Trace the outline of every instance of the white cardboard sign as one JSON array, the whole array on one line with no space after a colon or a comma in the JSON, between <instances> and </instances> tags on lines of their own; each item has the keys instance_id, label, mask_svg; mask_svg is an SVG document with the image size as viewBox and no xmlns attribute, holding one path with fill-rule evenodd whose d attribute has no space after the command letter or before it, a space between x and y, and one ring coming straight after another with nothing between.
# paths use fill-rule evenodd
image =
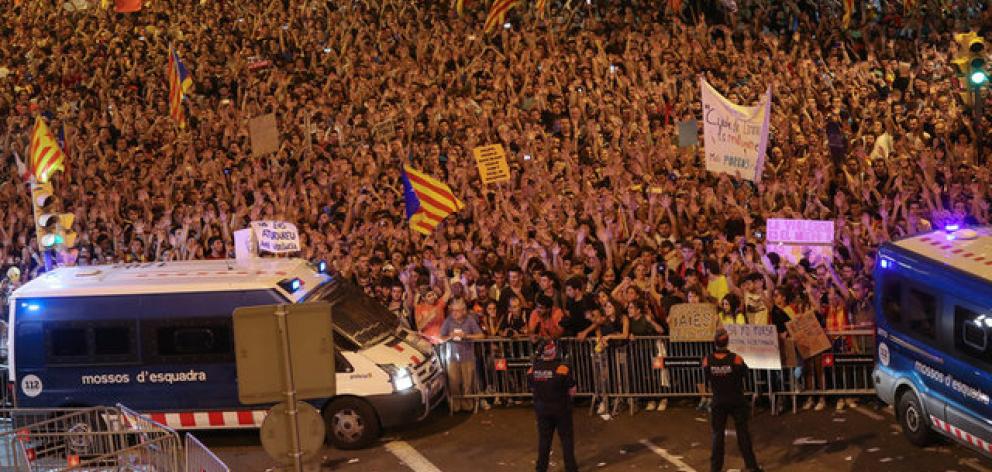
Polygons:
<instances>
[{"instance_id":1,"label":"white cardboard sign","mask_svg":"<svg viewBox=\"0 0 992 472\"><path fill-rule=\"evenodd\" d=\"M293 224L285 222L275 221L253 221L251 224L255 237L258 243L258 250L276 254L297 252L301 250L301 246L297 229Z\"/></svg>"}]
</instances>

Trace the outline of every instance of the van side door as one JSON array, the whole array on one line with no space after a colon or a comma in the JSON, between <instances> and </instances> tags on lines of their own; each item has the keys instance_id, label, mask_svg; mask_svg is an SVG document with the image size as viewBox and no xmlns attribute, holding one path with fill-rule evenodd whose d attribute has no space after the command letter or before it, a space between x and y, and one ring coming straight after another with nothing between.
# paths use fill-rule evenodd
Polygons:
<instances>
[{"instance_id":1,"label":"van side door","mask_svg":"<svg viewBox=\"0 0 992 472\"><path fill-rule=\"evenodd\" d=\"M992 455L992 405L989 398L992 393L992 378L988 375L992 367L992 310L975 306L959 300L948 299L943 330L947 333L945 349L955 354L946 357L948 370L951 374L949 398L946 409L946 423L942 429L947 433Z\"/></svg>"},{"instance_id":2,"label":"van side door","mask_svg":"<svg viewBox=\"0 0 992 472\"><path fill-rule=\"evenodd\" d=\"M883 287L883 313L890 329L889 338L893 365L911 378L918 391L927 413L939 420L944 420L945 406L950 390L946 380L948 376L946 361L947 356L940 348L939 335L940 297L931 289L903 277L887 275Z\"/></svg>"}]
</instances>

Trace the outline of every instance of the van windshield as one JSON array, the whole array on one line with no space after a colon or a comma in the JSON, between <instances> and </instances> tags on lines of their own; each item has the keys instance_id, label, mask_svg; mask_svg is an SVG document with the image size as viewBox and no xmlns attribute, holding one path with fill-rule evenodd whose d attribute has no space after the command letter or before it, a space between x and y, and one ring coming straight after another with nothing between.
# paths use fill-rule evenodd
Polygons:
<instances>
[{"instance_id":1,"label":"van windshield","mask_svg":"<svg viewBox=\"0 0 992 472\"><path fill-rule=\"evenodd\" d=\"M337 279L331 279L313 290L304 297L303 302L316 302L321 301L331 303L332 309L333 321L337 332L363 348L377 343L396 332L399 325L399 320L381 304L366 295L361 289L349 282Z\"/></svg>"}]
</instances>

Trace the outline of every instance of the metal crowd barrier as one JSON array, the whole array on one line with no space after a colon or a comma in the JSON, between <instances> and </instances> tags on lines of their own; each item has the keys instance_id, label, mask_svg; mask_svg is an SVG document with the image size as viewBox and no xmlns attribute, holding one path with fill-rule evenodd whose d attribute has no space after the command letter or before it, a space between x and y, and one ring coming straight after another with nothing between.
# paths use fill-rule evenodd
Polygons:
<instances>
[{"instance_id":1,"label":"metal crowd barrier","mask_svg":"<svg viewBox=\"0 0 992 472\"><path fill-rule=\"evenodd\" d=\"M558 343L562 356L571 366L577 382L577 396L595 400L606 399L658 400L668 398L704 397L710 395L705 389L701 360L714 349L711 342L675 342L665 337L641 337L622 341L615 340L599 347L593 339L561 338ZM831 350L798 362L798 366L783 365L782 370L752 370L747 380L747 390L755 401L762 395L768 396L774 409L781 396L791 398L794 409L797 395L871 395L875 393L871 375L874 365L874 330L858 330L827 334L834 343ZM460 395L459 399L517 400L531 396L527 381L527 371L536 356L533 345L528 338L470 340L474 345L476 360L476 386L471 393ZM447 370L449 345L445 343L437 346L439 357Z\"/></svg>"},{"instance_id":2,"label":"metal crowd barrier","mask_svg":"<svg viewBox=\"0 0 992 472\"><path fill-rule=\"evenodd\" d=\"M114 471L173 472L185 470L199 472L228 472L228 468L192 435L187 435L184 448L177 432L121 405L113 407L62 409L0 409L0 472L87 470Z\"/></svg>"},{"instance_id":3,"label":"metal crowd barrier","mask_svg":"<svg viewBox=\"0 0 992 472\"><path fill-rule=\"evenodd\" d=\"M185 472L229 472L227 465L222 461L211 451L200 442L194 435L187 433L185 437L185 449L186 453Z\"/></svg>"},{"instance_id":4,"label":"metal crowd barrier","mask_svg":"<svg viewBox=\"0 0 992 472\"><path fill-rule=\"evenodd\" d=\"M860 329L826 333L833 344L833 349L800 361L796 368L784 369L780 384L776 385L776 394L789 397L792 403L792 410L796 410L799 399L804 396L851 396L874 395L875 391L872 374L875 360L875 331L871 329Z\"/></svg>"},{"instance_id":5,"label":"metal crowd barrier","mask_svg":"<svg viewBox=\"0 0 992 472\"><path fill-rule=\"evenodd\" d=\"M75 451L71 454L65 454L60 463L51 465L48 469L61 469L69 466L70 458L74 461L87 449L96 450L106 445L93 438L85 438L83 431L91 425L100 424L111 409L99 408L87 409L0 409L0 472L32 470L39 451L46 455L58 447L48 436L54 432L74 430L80 434L64 445L66 449L71 448Z\"/></svg>"},{"instance_id":6,"label":"metal crowd barrier","mask_svg":"<svg viewBox=\"0 0 992 472\"><path fill-rule=\"evenodd\" d=\"M181 470L182 445L176 432L168 428L150 421L121 406L117 408L92 408L65 411L44 420L16 426L13 433L18 459L17 470L31 471L68 470L119 470L148 472Z\"/></svg>"}]
</instances>

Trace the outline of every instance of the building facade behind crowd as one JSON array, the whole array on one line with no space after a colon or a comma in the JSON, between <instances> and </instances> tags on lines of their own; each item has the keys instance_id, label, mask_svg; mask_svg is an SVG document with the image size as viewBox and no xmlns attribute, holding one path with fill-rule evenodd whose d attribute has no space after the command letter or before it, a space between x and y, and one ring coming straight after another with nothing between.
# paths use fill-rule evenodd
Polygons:
<instances>
[{"instance_id":1,"label":"building facade behind crowd","mask_svg":"<svg viewBox=\"0 0 992 472\"><path fill-rule=\"evenodd\" d=\"M946 224L975 225L988 223L991 174L977 150L990 116L974 117L959 95L950 59L956 52L951 33L974 27L988 39L992 18L986 1L859 2L848 29L832 5L810 1L652 2L554 2L542 21L523 5L508 16L510 27L485 36L480 28L486 11L470 6L460 18L443 2L184 2L153 2L138 14L120 15L94 8L75 13L47 2L21 2L0 28L0 154L6 162L0 190L0 263L21 273L3 280L4 293L36 275L42 266L35 239L28 188L17 174L34 116L40 113L64 136L67 169L53 178L62 206L75 214L80 239L75 264L231 258L234 231L255 220L286 220L300 227L305 258L330 260L335 270L384 302L403 322L438 340L464 335L570 337L598 340L667 334L667 310L681 302L714 302L725 323L775 324L784 337L788 319L812 311L828 330L871 325L871 273L878 244ZM705 171L702 148L678 146L676 123L701 114L697 82L700 74L735 103L753 103L769 85L773 90L770 142L761 184ZM432 236L422 237L405 225L400 170L406 163L446 181L467 207L449 218ZM794 264L764 250L763 231L767 218L833 219L837 233L831 258L806 257ZM195 79L184 129L168 117L166 67L169 44L178 49ZM480 182L471 148L499 142L508 150L511 181L487 186ZM252 157L247 119L270 111L278 117L281 147L272 155Z\"/></svg>"}]
</instances>

